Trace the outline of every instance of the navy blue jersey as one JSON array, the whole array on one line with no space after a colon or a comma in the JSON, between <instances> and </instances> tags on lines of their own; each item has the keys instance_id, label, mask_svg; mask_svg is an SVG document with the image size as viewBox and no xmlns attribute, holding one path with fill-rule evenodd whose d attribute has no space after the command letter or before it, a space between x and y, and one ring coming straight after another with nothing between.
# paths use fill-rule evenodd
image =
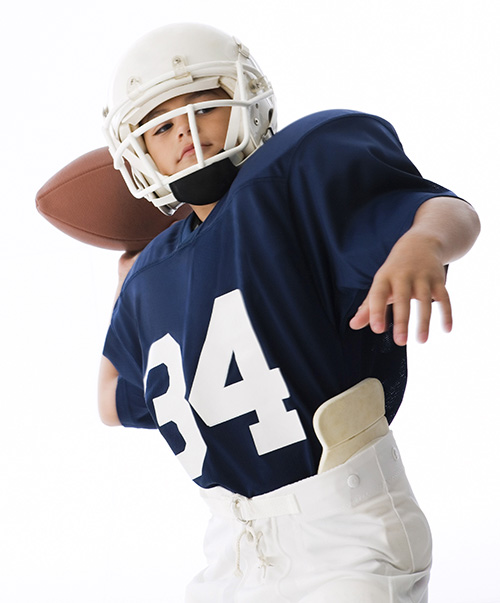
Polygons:
<instances>
[{"instance_id":1,"label":"navy blue jersey","mask_svg":"<svg viewBox=\"0 0 500 603\"><path fill-rule=\"evenodd\" d=\"M104 353L118 370L117 407L121 422L126 426L157 427L193 479L204 489L217 485L251 497L316 474L322 450L312 428L312 416L319 405L368 376L379 378L385 388L387 417L391 422L400 404L406 381L406 350L393 344L391 332L376 336L368 328L355 332L347 325L367 293L375 274L394 244L411 225L418 207L432 196L453 196L452 192L422 178L405 154L392 126L381 118L348 111L328 111L305 117L277 134L247 160L228 192L201 226L193 230L191 216L171 226L144 250L129 273L115 307Z\"/></svg>"}]
</instances>

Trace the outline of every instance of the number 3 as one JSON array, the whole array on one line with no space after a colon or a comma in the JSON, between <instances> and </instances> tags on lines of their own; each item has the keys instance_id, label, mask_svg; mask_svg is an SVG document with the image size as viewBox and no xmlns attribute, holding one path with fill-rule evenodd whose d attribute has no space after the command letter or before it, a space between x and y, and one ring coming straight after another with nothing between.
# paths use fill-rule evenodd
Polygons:
<instances>
[{"instance_id":1,"label":"number 3","mask_svg":"<svg viewBox=\"0 0 500 603\"><path fill-rule=\"evenodd\" d=\"M212 314L190 393L189 402L207 426L212 427L254 411L257 416L257 422L249 427L258 454L262 455L303 440L306 436L296 410L287 411L283 402L290 395L279 368L270 369L251 323L240 290L236 290L215 299ZM178 455L191 477L198 477L201 473L206 447L192 415L183 394L185 383L181 360L180 346L168 335L153 344L150 351L145 381L150 370L161 364L167 364L170 376L170 386L167 392L153 401L160 426L171 421L175 422L186 442L186 449ZM234 355L242 380L226 386L228 371ZM193 463L193 453L198 460Z\"/></svg>"}]
</instances>

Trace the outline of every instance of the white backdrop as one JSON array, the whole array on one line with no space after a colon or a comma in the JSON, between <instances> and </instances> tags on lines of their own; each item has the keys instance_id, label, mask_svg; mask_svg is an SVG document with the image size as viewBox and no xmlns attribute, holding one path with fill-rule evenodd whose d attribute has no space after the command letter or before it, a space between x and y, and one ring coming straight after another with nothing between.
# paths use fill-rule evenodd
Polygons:
<instances>
[{"instance_id":1,"label":"white backdrop","mask_svg":"<svg viewBox=\"0 0 500 603\"><path fill-rule=\"evenodd\" d=\"M1 169L2 176L1 245L3 261L0 457L0 600L9 603L138 603L181 602L184 582L203 564L201 545L207 513L194 488L158 434L102 426L96 413L96 373L114 290L118 253L88 247L60 233L35 212L34 195L47 179L78 155L103 145L100 118L111 70L124 49L141 34L167 22L195 20L210 23L238 36L251 50L271 80L278 95L280 126L315 110L343 107L381 114L394 124L408 153L425 176L449 187L473 203L482 217L483 233L473 252L450 269L449 288L454 304L455 328L451 335L443 335L437 320L428 344L410 343L410 375L406 400L393 425L412 484L433 528L436 552L430 603L499 603L500 489L498 475L498 347L498 244L499 100L498 86L499 42L496 0L364 0L252 1L221 0L180 2L93 0L78 3L49 0L33 4L15 3L3 18L1 108L2 122Z\"/></svg>"}]
</instances>

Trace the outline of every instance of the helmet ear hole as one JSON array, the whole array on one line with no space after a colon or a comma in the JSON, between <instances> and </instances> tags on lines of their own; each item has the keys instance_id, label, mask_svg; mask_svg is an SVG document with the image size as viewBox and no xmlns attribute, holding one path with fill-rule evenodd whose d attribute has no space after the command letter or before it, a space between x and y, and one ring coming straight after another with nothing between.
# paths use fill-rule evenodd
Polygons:
<instances>
[{"instance_id":1,"label":"helmet ear hole","mask_svg":"<svg viewBox=\"0 0 500 603\"><path fill-rule=\"evenodd\" d=\"M274 108L270 108L268 112L268 124L269 124L267 132L267 136L269 137L274 135L275 133L276 124L273 124Z\"/></svg>"},{"instance_id":2,"label":"helmet ear hole","mask_svg":"<svg viewBox=\"0 0 500 603\"><path fill-rule=\"evenodd\" d=\"M228 150L237 146L243 137L243 126L242 121L245 117L243 108L235 106L232 106L224 147L224 150ZM243 155L233 158L233 164L238 165L243 159Z\"/></svg>"}]
</instances>

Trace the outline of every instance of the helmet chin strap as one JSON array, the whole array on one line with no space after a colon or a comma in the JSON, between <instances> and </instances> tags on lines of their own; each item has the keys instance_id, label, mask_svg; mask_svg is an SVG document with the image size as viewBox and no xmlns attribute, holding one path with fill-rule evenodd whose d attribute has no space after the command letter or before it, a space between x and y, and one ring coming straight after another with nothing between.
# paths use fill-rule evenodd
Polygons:
<instances>
[{"instance_id":1,"label":"helmet chin strap","mask_svg":"<svg viewBox=\"0 0 500 603\"><path fill-rule=\"evenodd\" d=\"M175 181L170 183L170 188L177 201L188 204L198 206L207 205L219 201L229 189L238 172L238 168L227 158L214 163Z\"/></svg>"}]
</instances>

